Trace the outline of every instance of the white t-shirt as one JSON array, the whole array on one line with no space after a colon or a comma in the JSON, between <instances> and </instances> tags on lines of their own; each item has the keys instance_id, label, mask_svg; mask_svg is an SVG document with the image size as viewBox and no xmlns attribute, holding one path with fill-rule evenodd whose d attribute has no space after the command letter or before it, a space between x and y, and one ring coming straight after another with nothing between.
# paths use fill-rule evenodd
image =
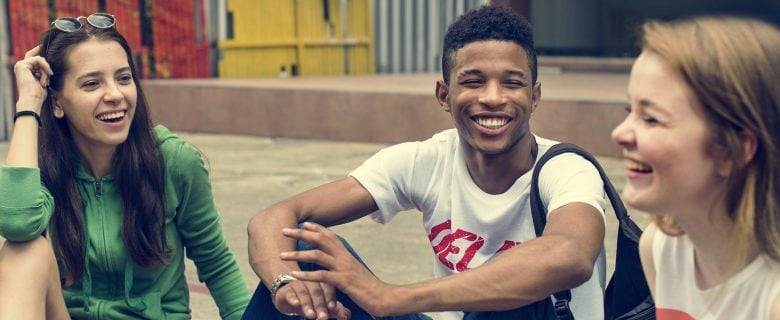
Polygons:
<instances>
[{"instance_id":1,"label":"white t-shirt","mask_svg":"<svg viewBox=\"0 0 780 320\"><path fill-rule=\"evenodd\" d=\"M434 264L434 277L442 277L480 266L504 250L536 237L531 215L529 194L532 170L521 176L506 192L496 195L486 193L475 184L467 170L456 129L448 129L425 141L404 143L383 149L350 174L360 182L374 198L379 210L371 214L372 218L381 223L389 222L399 211L417 209L423 213L423 222L436 257ZM564 154L550 160L540 173L540 195L549 212L570 203L579 202L590 204L603 214L605 206L603 183L595 167L587 160L576 154ZM605 255L602 247L591 278L584 284L572 290L571 309L577 319L603 319L603 296L605 272ZM537 159L557 142L536 137L539 149ZM463 312L443 312L439 319L462 319Z\"/></svg>"},{"instance_id":2,"label":"white t-shirt","mask_svg":"<svg viewBox=\"0 0 780 320\"><path fill-rule=\"evenodd\" d=\"M659 230L654 234L652 251L654 266L656 271L655 288L655 297L657 319L680 320L696 319L701 320L728 319L770 319L770 313L773 301L780 295L780 265L766 256L760 255L743 269L720 285L703 290L696 284L693 244L687 236L670 237Z\"/></svg>"}]
</instances>

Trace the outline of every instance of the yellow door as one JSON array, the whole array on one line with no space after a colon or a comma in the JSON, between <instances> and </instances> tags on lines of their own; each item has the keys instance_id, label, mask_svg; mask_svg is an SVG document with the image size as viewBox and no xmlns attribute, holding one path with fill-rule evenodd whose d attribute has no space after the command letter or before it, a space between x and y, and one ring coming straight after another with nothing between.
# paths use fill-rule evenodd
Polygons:
<instances>
[{"instance_id":1,"label":"yellow door","mask_svg":"<svg viewBox=\"0 0 780 320\"><path fill-rule=\"evenodd\" d=\"M369 74L374 73L373 35L370 0L227 0L228 15L232 17L232 24L228 18L228 28L232 28L232 39L220 40L221 59L219 63L220 77L270 77L304 75L324 75Z\"/></svg>"}]
</instances>

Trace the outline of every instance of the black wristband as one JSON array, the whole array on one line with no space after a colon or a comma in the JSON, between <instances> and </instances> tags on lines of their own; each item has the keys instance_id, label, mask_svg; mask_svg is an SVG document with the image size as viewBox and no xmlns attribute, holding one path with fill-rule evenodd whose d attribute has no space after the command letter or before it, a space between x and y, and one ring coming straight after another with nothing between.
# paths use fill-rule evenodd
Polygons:
<instances>
[{"instance_id":1,"label":"black wristband","mask_svg":"<svg viewBox=\"0 0 780 320\"><path fill-rule=\"evenodd\" d=\"M14 118L14 122L16 122L17 118L21 117L22 116L33 116L36 120L40 128L41 126L41 119L38 113L37 113L33 111L25 110L27 111L20 111L15 113Z\"/></svg>"}]
</instances>

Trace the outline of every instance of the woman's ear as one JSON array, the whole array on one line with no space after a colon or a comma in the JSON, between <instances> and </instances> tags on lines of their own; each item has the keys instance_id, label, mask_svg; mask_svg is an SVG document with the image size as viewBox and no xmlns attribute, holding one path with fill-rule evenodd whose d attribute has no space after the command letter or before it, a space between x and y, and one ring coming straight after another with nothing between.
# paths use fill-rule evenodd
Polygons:
<instances>
[{"instance_id":1,"label":"woman's ear","mask_svg":"<svg viewBox=\"0 0 780 320\"><path fill-rule=\"evenodd\" d=\"M740 159L739 165L744 166L752 160L755 156L757 150L758 144L757 137L752 131L744 130L739 134L742 145L742 153Z\"/></svg>"},{"instance_id":2,"label":"woman's ear","mask_svg":"<svg viewBox=\"0 0 780 320\"><path fill-rule=\"evenodd\" d=\"M53 116L59 119L63 118L65 115L64 110L56 96L53 95L53 92L51 98L53 102Z\"/></svg>"},{"instance_id":3,"label":"woman's ear","mask_svg":"<svg viewBox=\"0 0 780 320\"><path fill-rule=\"evenodd\" d=\"M755 156L756 150L757 152L758 143L756 135L752 132L747 130L743 130L738 134L741 144L741 149L734 151L739 153L737 156L737 162L735 163L730 159L723 158L718 168L718 174L723 177L729 176L736 165L736 167L741 168L747 165Z\"/></svg>"}]
</instances>

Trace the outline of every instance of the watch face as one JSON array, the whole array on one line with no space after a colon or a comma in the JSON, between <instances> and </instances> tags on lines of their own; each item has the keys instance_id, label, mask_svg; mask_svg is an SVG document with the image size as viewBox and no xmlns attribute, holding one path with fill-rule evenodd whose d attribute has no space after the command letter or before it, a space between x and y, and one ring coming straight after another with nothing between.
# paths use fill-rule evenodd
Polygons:
<instances>
[{"instance_id":1,"label":"watch face","mask_svg":"<svg viewBox=\"0 0 780 320\"><path fill-rule=\"evenodd\" d=\"M272 285L271 292L272 296L275 296L276 292L281 286L297 279L290 275L291 274L284 273L277 276Z\"/></svg>"},{"instance_id":2,"label":"watch face","mask_svg":"<svg viewBox=\"0 0 780 320\"><path fill-rule=\"evenodd\" d=\"M292 276L287 274L283 274L281 278L279 279L283 282L288 282L297 279Z\"/></svg>"}]
</instances>

